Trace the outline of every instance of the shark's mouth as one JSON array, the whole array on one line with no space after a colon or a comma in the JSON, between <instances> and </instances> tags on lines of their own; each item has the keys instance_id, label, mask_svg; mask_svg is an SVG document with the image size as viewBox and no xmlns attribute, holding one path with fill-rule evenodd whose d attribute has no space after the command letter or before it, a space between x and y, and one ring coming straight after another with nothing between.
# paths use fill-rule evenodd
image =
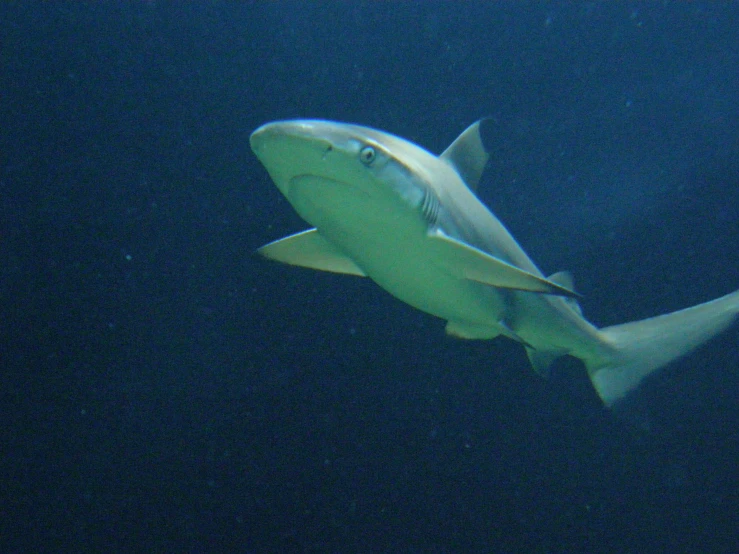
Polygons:
<instances>
[{"instance_id":1,"label":"shark's mouth","mask_svg":"<svg viewBox=\"0 0 739 554\"><path fill-rule=\"evenodd\" d=\"M310 197L314 203L332 203L338 201L344 201L359 197L369 200L369 195L360 188L346 181L341 181L328 177L317 175L306 174L296 176L290 179L287 197L291 203L296 201L303 202Z\"/></svg>"}]
</instances>

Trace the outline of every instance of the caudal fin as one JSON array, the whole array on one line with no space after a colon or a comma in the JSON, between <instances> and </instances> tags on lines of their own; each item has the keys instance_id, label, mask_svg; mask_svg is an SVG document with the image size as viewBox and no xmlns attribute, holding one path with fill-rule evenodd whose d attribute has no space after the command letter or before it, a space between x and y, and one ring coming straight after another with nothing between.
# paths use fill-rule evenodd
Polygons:
<instances>
[{"instance_id":1,"label":"caudal fin","mask_svg":"<svg viewBox=\"0 0 739 554\"><path fill-rule=\"evenodd\" d=\"M605 404L610 407L636 388L643 379L671 362L687 354L725 329L739 317L739 290L720 298L682 310L656 317L600 329L603 340L613 347L612 354L605 358L584 359L585 364L594 387Z\"/></svg>"}]
</instances>

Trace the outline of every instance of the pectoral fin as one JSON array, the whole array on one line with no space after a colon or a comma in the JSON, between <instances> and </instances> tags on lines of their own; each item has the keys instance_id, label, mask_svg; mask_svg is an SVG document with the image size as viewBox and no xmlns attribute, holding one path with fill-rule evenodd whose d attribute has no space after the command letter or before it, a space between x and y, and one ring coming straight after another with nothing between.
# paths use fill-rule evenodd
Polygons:
<instances>
[{"instance_id":1,"label":"pectoral fin","mask_svg":"<svg viewBox=\"0 0 739 554\"><path fill-rule=\"evenodd\" d=\"M572 297L578 297L578 294L556 283L523 270L463 242L449 236L439 229L429 231L429 239L432 245L437 251L437 258L443 261L449 271L463 278L500 288L504 288Z\"/></svg>"},{"instance_id":2,"label":"pectoral fin","mask_svg":"<svg viewBox=\"0 0 739 554\"><path fill-rule=\"evenodd\" d=\"M318 230L314 228L272 242L258 249L258 253L270 259L287 264L323 271L360 276L366 276L363 270L356 265L353 261L341 252L331 243L322 237Z\"/></svg>"}]
</instances>

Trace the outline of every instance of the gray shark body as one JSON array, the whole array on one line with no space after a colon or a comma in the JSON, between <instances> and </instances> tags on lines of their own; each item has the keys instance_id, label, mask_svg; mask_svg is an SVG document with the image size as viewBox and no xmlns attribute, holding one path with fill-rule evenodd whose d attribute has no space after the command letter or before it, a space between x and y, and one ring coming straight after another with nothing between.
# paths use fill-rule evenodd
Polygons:
<instances>
[{"instance_id":1,"label":"gray shark body","mask_svg":"<svg viewBox=\"0 0 739 554\"><path fill-rule=\"evenodd\" d=\"M596 391L608 407L625 397L648 375L696 347L729 326L739 313L739 292L671 314L598 330L582 316L569 274L561 273L545 277L498 219L479 200L474 192L490 153L485 139L492 122L486 119L471 126L439 157L404 139L367 127L326 121L300 120L269 123L252 133L251 147L291 205L313 228L263 246L259 253L277 261L319 270L369 277L392 295L418 309L447 321L446 333L462 338L489 339L502 335L522 343L536 372L544 375L555 358L568 354L583 360Z\"/></svg>"}]
</instances>

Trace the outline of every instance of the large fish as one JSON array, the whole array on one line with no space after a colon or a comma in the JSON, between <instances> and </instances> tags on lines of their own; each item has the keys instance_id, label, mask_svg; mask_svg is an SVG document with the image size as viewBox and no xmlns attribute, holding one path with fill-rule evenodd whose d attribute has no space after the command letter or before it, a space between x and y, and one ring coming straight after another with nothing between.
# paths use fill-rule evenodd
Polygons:
<instances>
[{"instance_id":1,"label":"large fish","mask_svg":"<svg viewBox=\"0 0 739 554\"><path fill-rule=\"evenodd\" d=\"M485 138L493 121L482 120L469 127L438 157L410 142L387 133L362 126L318 120L297 120L268 123L255 131L250 138L252 149L293 207L313 228L271 243L258 250L269 259L313 269L368 277L392 295L420 310L446 320L446 333L462 338L489 339L502 335L523 344L534 369L545 376L552 361L565 354L581 359L598 394L608 407L632 393L644 378L708 340L729 326L739 315L739 291L687 309L649 319L598 329L583 317L569 273L560 273L545 277L502 224L477 198L475 190L490 153Z\"/></svg>"}]
</instances>

